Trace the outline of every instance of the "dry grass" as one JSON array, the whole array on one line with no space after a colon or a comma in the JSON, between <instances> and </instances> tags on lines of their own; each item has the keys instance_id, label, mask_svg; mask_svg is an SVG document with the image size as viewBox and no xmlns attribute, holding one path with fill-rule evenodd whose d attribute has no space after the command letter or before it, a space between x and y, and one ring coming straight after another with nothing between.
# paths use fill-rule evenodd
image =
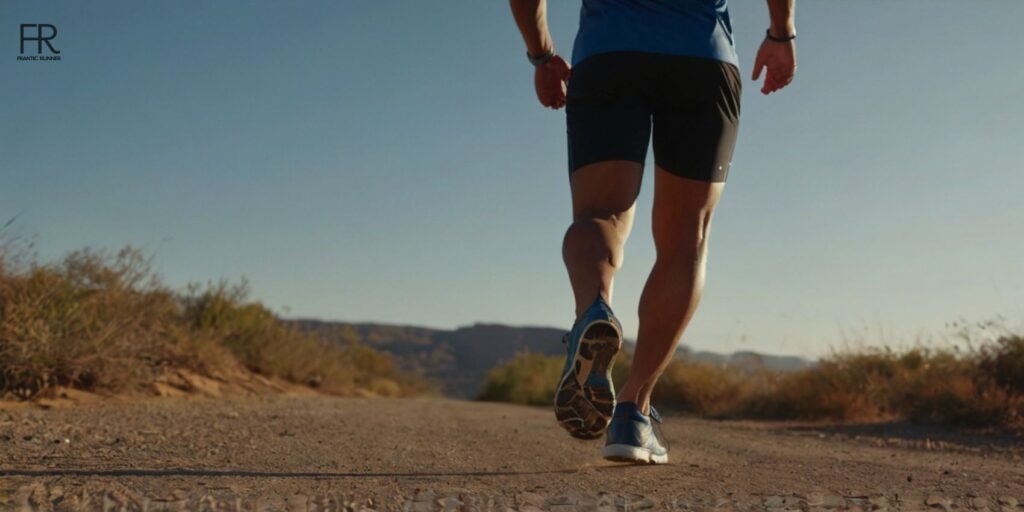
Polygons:
<instances>
[{"instance_id":1,"label":"dry grass","mask_svg":"<svg viewBox=\"0 0 1024 512\"><path fill-rule=\"evenodd\" d=\"M784 419L855 421L906 419L923 423L1002 427L1011 430L1024 431L1024 337L1006 334L965 353L919 347L901 350L863 348L838 352L821 360L815 367L792 373L781 373L675 360L670 363L656 389L653 399L660 406L706 417L723 418ZM564 358L534 354L522 354L508 364L490 372L480 399L537 404L550 404ZM628 362L621 359L616 365L615 380L620 385L628 373Z\"/></svg>"},{"instance_id":2,"label":"dry grass","mask_svg":"<svg viewBox=\"0 0 1024 512\"><path fill-rule=\"evenodd\" d=\"M330 393L347 394L363 391L389 396L417 393L423 386L397 374L389 357L353 341L345 344L327 344L280 321L275 314L257 302L249 301L245 283L233 286L226 283L190 287L181 294L163 284L141 252L129 247L113 255L89 250L74 251L57 263L41 264L28 252L10 243L0 245L0 395L26 399L46 394L58 386L112 392L143 389L167 368L185 368L211 377L222 377L240 364L254 372L320 388Z\"/></svg>"},{"instance_id":3,"label":"dry grass","mask_svg":"<svg viewBox=\"0 0 1024 512\"><path fill-rule=\"evenodd\" d=\"M1024 411L1024 390L1019 379L1024 369L1024 337L1008 335L963 355L951 351L916 348L903 351L872 349L856 353L840 353L825 359L815 368L792 374L766 376L753 391L738 401L731 414L753 417L850 420L909 419L917 422L977 426L1001 426L1016 429L1021 426L1021 416Z\"/></svg>"}]
</instances>

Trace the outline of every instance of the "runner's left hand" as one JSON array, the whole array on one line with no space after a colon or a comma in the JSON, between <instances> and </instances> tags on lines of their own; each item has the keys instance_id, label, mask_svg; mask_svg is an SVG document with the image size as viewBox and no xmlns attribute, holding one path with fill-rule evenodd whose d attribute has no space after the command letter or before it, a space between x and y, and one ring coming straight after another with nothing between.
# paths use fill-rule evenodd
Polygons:
<instances>
[{"instance_id":1,"label":"runner's left hand","mask_svg":"<svg viewBox=\"0 0 1024 512\"><path fill-rule=\"evenodd\" d=\"M755 60L752 80L757 81L760 77L763 68L767 70L761 92L766 95L784 88L792 82L796 69L796 46L794 41L784 42L775 42L766 38L762 43Z\"/></svg>"}]
</instances>

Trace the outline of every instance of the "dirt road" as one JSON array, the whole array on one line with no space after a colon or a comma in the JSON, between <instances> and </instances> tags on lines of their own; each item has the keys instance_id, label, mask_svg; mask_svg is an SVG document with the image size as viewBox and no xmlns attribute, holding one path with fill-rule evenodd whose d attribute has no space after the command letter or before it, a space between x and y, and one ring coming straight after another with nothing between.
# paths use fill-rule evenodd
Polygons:
<instances>
[{"instance_id":1,"label":"dirt road","mask_svg":"<svg viewBox=\"0 0 1024 512\"><path fill-rule=\"evenodd\" d=\"M345 505L355 508L421 510L552 509L744 509L939 508L1024 510L1024 475L1024 441L993 434L967 434L897 425L836 427L705 421L668 416L664 429L670 448L670 465L651 467L620 466L599 459L600 442L575 441L559 430L549 409L443 400L383 400L282 396L227 400L154 399L127 403L105 403L47 410L30 409L0 410L0 508L170 510L343 510Z\"/></svg>"}]
</instances>

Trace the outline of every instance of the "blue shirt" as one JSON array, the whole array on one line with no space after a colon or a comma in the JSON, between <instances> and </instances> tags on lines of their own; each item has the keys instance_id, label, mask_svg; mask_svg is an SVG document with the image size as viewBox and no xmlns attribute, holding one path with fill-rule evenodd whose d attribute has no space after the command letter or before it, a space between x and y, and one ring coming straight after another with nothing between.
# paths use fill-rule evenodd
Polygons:
<instances>
[{"instance_id":1,"label":"blue shirt","mask_svg":"<svg viewBox=\"0 0 1024 512\"><path fill-rule=\"evenodd\" d=\"M572 66L576 65L592 55L614 51L635 51L700 57L722 61L738 66L726 0L583 0L579 26L572 53Z\"/></svg>"}]
</instances>

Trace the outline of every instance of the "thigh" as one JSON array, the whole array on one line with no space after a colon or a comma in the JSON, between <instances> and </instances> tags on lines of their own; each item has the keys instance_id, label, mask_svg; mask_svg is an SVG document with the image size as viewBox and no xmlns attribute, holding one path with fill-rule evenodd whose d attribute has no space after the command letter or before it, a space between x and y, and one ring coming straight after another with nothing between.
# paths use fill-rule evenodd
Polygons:
<instances>
[{"instance_id":1,"label":"thigh","mask_svg":"<svg viewBox=\"0 0 1024 512\"><path fill-rule=\"evenodd\" d=\"M699 181L724 182L727 178L738 133L740 112L741 82L738 70L733 65L709 59L669 56L662 63L655 108L653 114L653 143L656 165L674 175Z\"/></svg>"},{"instance_id":2,"label":"thigh","mask_svg":"<svg viewBox=\"0 0 1024 512\"><path fill-rule=\"evenodd\" d=\"M651 135L651 105L644 91L643 55L632 52L611 52L590 57L575 67L569 80L566 105L569 175L582 168L598 162L619 160L644 164Z\"/></svg>"}]
</instances>

